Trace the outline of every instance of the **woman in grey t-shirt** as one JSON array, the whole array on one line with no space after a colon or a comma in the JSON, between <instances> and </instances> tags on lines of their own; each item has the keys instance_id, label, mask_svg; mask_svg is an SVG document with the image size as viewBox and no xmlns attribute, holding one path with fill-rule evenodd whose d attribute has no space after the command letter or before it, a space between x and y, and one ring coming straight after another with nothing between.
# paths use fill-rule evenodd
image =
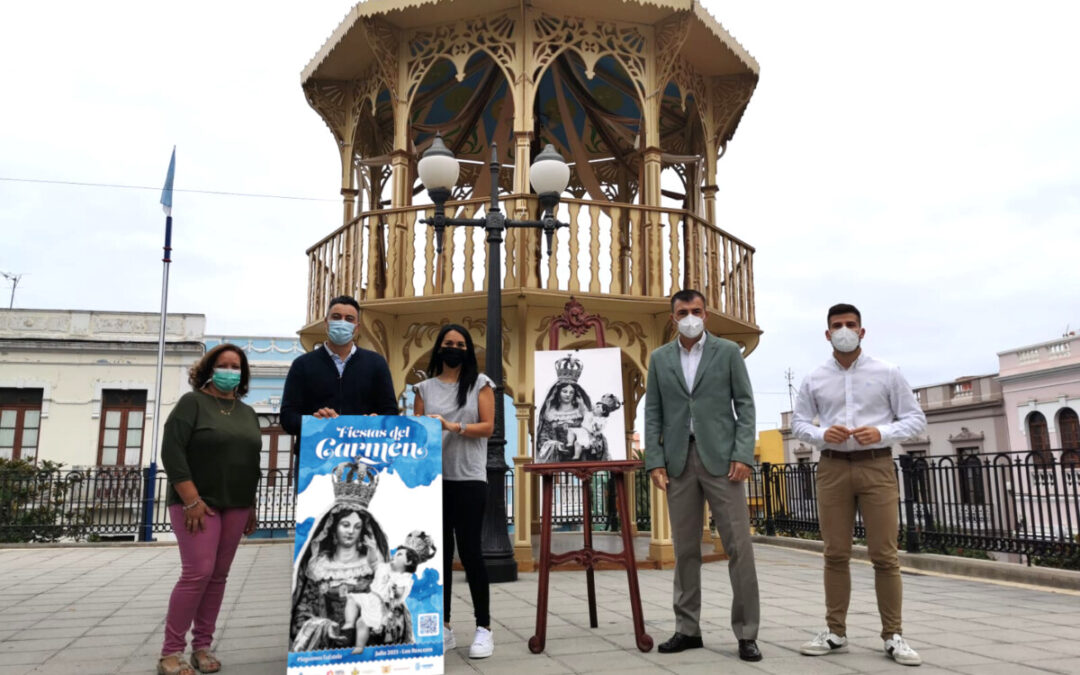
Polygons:
<instances>
[{"instance_id":1,"label":"woman in grey t-shirt","mask_svg":"<svg viewBox=\"0 0 1080 675\"><path fill-rule=\"evenodd\" d=\"M494 431L495 407L493 383L487 376L479 373L473 341L466 328L455 324L447 324L439 331L427 370L428 379L415 386L414 414L427 415L441 421L443 432L443 548L444 592L444 652L456 648L456 640L450 624L452 568L455 538L470 589L476 621L476 632L469 653L470 658L486 658L492 654L494 647L489 614L489 582L481 551L481 530L487 494L486 472L487 440Z\"/></svg>"}]
</instances>

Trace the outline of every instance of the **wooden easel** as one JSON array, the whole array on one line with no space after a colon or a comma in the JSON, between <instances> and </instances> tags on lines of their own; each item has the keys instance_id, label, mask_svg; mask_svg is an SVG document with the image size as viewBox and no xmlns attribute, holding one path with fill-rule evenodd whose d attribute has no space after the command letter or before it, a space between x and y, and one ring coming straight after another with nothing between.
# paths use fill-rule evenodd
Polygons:
<instances>
[{"instance_id":1,"label":"wooden easel","mask_svg":"<svg viewBox=\"0 0 1080 675\"><path fill-rule=\"evenodd\" d=\"M549 577L552 567L573 561L585 568L590 627L598 627L595 587L594 569L597 562L607 562L626 568L632 616L637 648L646 653L653 648L653 639L645 631L629 513L628 482L643 463L638 459L612 462L579 462L533 463L524 466L524 471L540 476L542 484L541 531L536 630L527 643L531 652L540 653L545 649L548 607ZM560 554L551 554L553 496L555 477L563 473L574 475L581 480L584 518L583 548ZM592 546L592 511L591 488L593 475L600 471L610 472L614 479L616 491L616 506L619 519L623 549L619 554L596 551ZM581 304L572 297L564 308L564 314L552 322L549 334L549 349L558 349L559 328L565 328L579 337L591 327L596 330L598 347L605 347L602 322L597 316L587 314Z\"/></svg>"}]
</instances>

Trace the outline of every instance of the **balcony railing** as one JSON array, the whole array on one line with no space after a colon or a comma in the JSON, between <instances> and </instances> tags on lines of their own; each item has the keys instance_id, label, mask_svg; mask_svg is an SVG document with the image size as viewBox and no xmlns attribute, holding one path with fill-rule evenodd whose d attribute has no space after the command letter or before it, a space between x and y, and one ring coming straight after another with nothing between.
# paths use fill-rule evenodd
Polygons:
<instances>
[{"instance_id":1,"label":"balcony railing","mask_svg":"<svg viewBox=\"0 0 1080 675\"><path fill-rule=\"evenodd\" d=\"M709 305L738 320L754 324L753 247L685 210L566 198L558 206L557 218L570 226L557 231L551 257L541 255L542 235L534 231L508 229L502 275L504 288L532 288L584 294L607 294L665 298L680 288L693 287L705 292ZM486 246L481 228L447 227L443 255L436 255L433 230L417 221L434 213L431 204L364 212L308 249L309 263L308 322L325 317L328 299L343 293L367 300L480 292L486 288ZM511 195L501 205L511 217L538 217L540 208L534 195ZM472 199L447 203L447 215L470 218L483 217L487 200Z\"/></svg>"}]
</instances>

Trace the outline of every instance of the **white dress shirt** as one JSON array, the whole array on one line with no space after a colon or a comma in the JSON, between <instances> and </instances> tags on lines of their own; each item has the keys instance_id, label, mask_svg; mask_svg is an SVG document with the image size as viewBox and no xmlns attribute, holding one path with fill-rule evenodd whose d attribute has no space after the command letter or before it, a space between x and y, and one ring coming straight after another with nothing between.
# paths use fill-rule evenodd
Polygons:
<instances>
[{"instance_id":1,"label":"white dress shirt","mask_svg":"<svg viewBox=\"0 0 1080 675\"><path fill-rule=\"evenodd\" d=\"M680 361L686 384L687 390L692 392L697 371L700 364L707 335L704 331L699 339L688 350L684 347L681 339L678 340L678 344L680 357ZM690 422L690 434L694 434L694 426L692 416Z\"/></svg>"},{"instance_id":2,"label":"white dress shirt","mask_svg":"<svg viewBox=\"0 0 1080 675\"><path fill-rule=\"evenodd\" d=\"M357 349L355 343L351 344L351 348L349 354L343 359L336 354L328 343L324 342L324 347L330 356L339 373L339 377L343 376L344 369L349 359L356 353Z\"/></svg>"},{"instance_id":3,"label":"white dress shirt","mask_svg":"<svg viewBox=\"0 0 1080 675\"><path fill-rule=\"evenodd\" d=\"M792 432L798 439L821 448L845 451L852 451L872 447L887 447L920 434L926 427L926 419L909 385L896 366L862 353L850 367L845 369L833 358L810 373L801 384L792 419ZM852 429L865 426L875 426L881 433L881 441L868 446L862 446L852 437L840 444L825 443L824 431L835 424Z\"/></svg>"}]
</instances>

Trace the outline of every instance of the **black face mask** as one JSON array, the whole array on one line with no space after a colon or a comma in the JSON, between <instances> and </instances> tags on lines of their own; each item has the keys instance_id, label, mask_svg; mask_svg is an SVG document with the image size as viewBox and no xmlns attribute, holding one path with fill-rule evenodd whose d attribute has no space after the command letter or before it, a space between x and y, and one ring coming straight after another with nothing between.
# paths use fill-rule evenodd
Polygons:
<instances>
[{"instance_id":1,"label":"black face mask","mask_svg":"<svg viewBox=\"0 0 1080 675\"><path fill-rule=\"evenodd\" d=\"M452 368L459 367L465 361L466 352L464 349L445 347L440 350L440 355L444 364Z\"/></svg>"}]
</instances>

